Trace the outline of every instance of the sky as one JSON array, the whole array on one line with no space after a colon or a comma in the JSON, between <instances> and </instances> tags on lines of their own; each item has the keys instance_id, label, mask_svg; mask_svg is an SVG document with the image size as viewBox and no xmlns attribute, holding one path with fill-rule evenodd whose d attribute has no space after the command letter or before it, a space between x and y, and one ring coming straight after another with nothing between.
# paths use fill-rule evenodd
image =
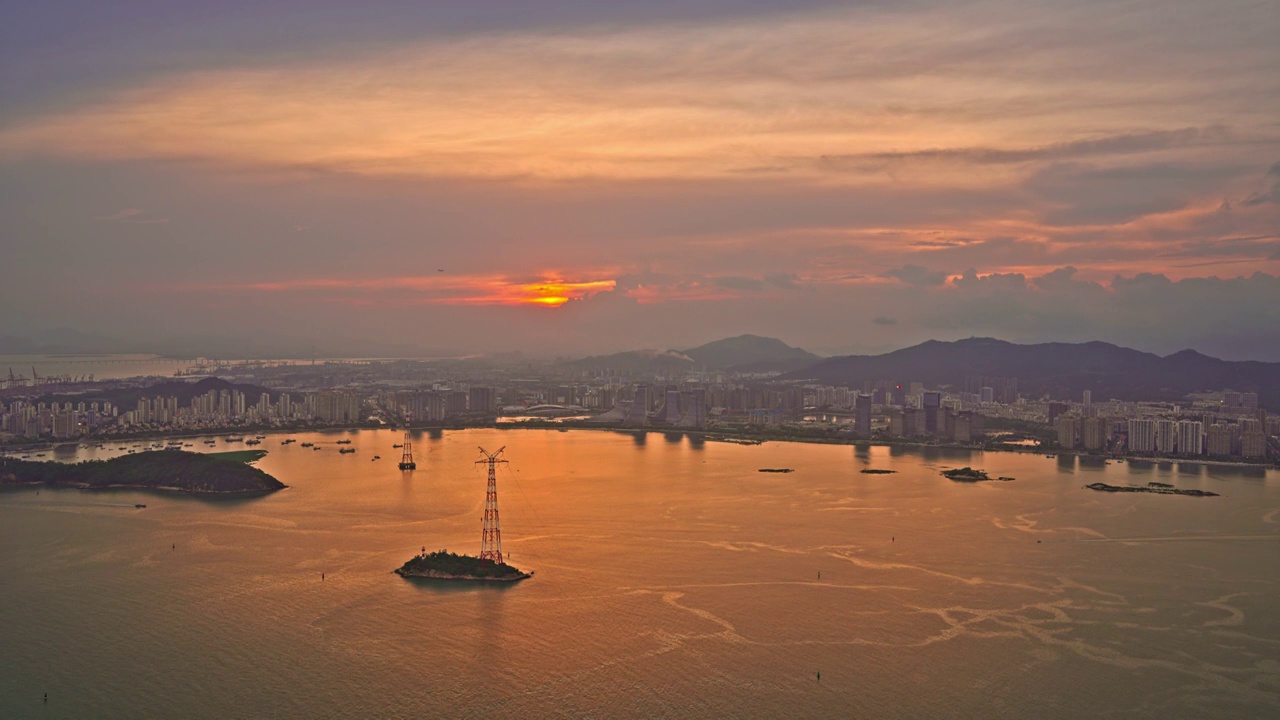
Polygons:
<instances>
[{"instance_id":1,"label":"sky","mask_svg":"<svg viewBox=\"0 0 1280 720\"><path fill-rule=\"evenodd\" d=\"M1103 340L1163 354L1190 347L1217 357L1280 360L1280 2L773 2L757 1L336 3L317 2L40 2L9 5L0 36L0 337L65 327L164 352L375 355L511 351L579 356L643 348L685 348L744 332L772 336L821 354L878 353L928 340L988 336L1019 342Z\"/></svg>"}]
</instances>

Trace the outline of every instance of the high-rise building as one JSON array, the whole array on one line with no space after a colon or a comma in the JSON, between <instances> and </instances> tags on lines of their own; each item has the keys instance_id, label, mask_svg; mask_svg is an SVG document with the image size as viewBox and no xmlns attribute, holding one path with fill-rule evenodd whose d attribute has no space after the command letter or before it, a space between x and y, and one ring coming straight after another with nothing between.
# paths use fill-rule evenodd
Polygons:
<instances>
[{"instance_id":1,"label":"high-rise building","mask_svg":"<svg viewBox=\"0 0 1280 720\"><path fill-rule=\"evenodd\" d=\"M941 393L937 391L923 391L922 396L922 409L924 413L924 434L933 435L939 434L946 421L940 421L942 411L941 398Z\"/></svg>"},{"instance_id":2,"label":"high-rise building","mask_svg":"<svg viewBox=\"0 0 1280 720\"><path fill-rule=\"evenodd\" d=\"M1057 418L1054 425L1057 436L1058 445L1063 448L1071 449L1076 447L1080 434L1080 420L1077 416L1071 415L1064 415Z\"/></svg>"},{"instance_id":3,"label":"high-rise building","mask_svg":"<svg viewBox=\"0 0 1280 720\"><path fill-rule=\"evenodd\" d=\"M985 418L981 414L967 410L956 413L951 419L951 437L955 442L968 443L981 441L985 434Z\"/></svg>"},{"instance_id":4,"label":"high-rise building","mask_svg":"<svg viewBox=\"0 0 1280 720\"><path fill-rule=\"evenodd\" d=\"M433 392L425 395L424 400L425 419L432 422L442 422L448 417L446 399L444 395L438 392Z\"/></svg>"},{"instance_id":5,"label":"high-rise building","mask_svg":"<svg viewBox=\"0 0 1280 720\"><path fill-rule=\"evenodd\" d=\"M470 412L475 413L489 413L493 412L496 402L496 395L494 388L486 386L472 386L469 390L468 407ZM606 409L613 406L611 404L603 406Z\"/></svg>"},{"instance_id":6,"label":"high-rise building","mask_svg":"<svg viewBox=\"0 0 1280 720\"><path fill-rule=\"evenodd\" d=\"M445 412L446 416L453 416L466 413L468 402L468 392L460 390L448 391L444 396L445 400Z\"/></svg>"},{"instance_id":7,"label":"high-rise building","mask_svg":"<svg viewBox=\"0 0 1280 720\"><path fill-rule=\"evenodd\" d=\"M1222 457L1227 457L1235 454L1236 439L1238 434L1238 426L1221 423L1216 423L1208 427L1206 435L1206 453L1211 456Z\"/></svg>"},{"instance_id":8,"label":"high-rise building","mask_svg":"<svg viewBox=\"0 0 1280 720\"><path fill-rule=\"evenodd\" d=\"M1241 453L1244 457L1251 458L1265 458L1267 451L1267 437L1262 431L1256 431L1244 432L1241 436Z\"/></svg>"},{"instance_id":9,"label":"high-rise building","mask_svg":"<svg viewBox=\"0 0 1280 720\"><path fill-rule=\"evenodd\" d=\"M906 401L907 391L901 384L897 384L892 390L892 400L891 404L901 407L906 407Z\"/></svg>"},{"instance_id":10,"label":"high-rise building","mask_svg":"<svg viewBox=\"0 0 1280 720\"><path fill-rule=\"evenodd\" d=\"M681 409L680 405L681 395L680 391L674 386L668 386L665 392L664 405L655 418L656 422L671 424L677 424L681 418Z\"/></svg>"},{"instance_id":11,"label":"high-rise building","mask_svg":"<svg viewBox=\"0 0 1280 720\"><path fill-rule=\"evenodd\" d=\"M985 403L992 403L995 399L995 393L994 388L988 386L980 388L980 402Z\"/></svg>"},{"instance_id":12,"label":"high-rise building","mask_svg":"<svg viewBox=\"0 0 1280 720\"><path fill-rule=\"evenodd\" d=\"M308 400L312 408L312 415L319 420L336 423L346 423L355 422L360 419L361 401L358 395L344 392L326 392L309 395Z\"/></svg>"},{"instance_id":13,"label":"high-rise building","mask_svg":"<svg viewBox=\"0 0 1280 720\"><path fill-rule=\"evenodd\" d=\"M1132 452L1154 452L1156 448L1156 421L1148 418L1133 418L1128 420L1128 449Z\"/></svg>"},{"instance_id":14,"label":"high-rise building","mask_svg":"<svg viewBox=\"0 0 1280 720\"><path fill-rule=\"evenodd\" d=\"M1177 430L1178 435L1177 444L1177 453L1184 455L1198 455L1203 454L1203 424L1199 421L1182 420L1178 423Z\"/></svg>"},{"instance_id":15,"label":"high-rise building","mask_svg":"<svg viewBox=\"0 0 1280 720\"><path fill-rule=\"evenodd\" d=\"M704 428L706 424L707 410L707 393L705 389L697 388L685 393L682 400L682 405L685 409L682 417L678 423L680 427Z\"/></svg>"},{"instance_id":16,"label":"high-rise building","mask_svg":"<svg viewBox=\"0 0 1280 720\"><path fill-rule=\"evenodd\" d=\"M1087 389L1083 391L1083 405L1088 406L1092 406L1092 395L1091 390Z\"/></svg>"},{"instance_id":17,"label":"high-rise building","mask_svg":"<svg viewBox=\"0 0 1280 720\"><path fill-rule=\"evenodd\" d=\"M1169 419L1160 419L1156 421L1156 432L1155 443L1157 452L1169 454L1176 452L1177 446L1177 422Z\"/></svg>"},{"instance_id":18,"label":"high-rise building","mask_svg":"<svg viewBox=\"0 0 1280 720\"><path fill-rule=\"evenodd\" d=\"M871 395L859 394L854 398L855 408L855 414L854 433L862 437L871 437L872 399Z\"/></svg>"},{"instance_id":19,"label":"high-rise building","mask_svg":"<svg viewBox=\"0 0 1280 720\"><path fill-rule=\"evenodd\" d=\"M648 424L649 386L646 384L636 384L633 390L633 400L626 417L625 424L633 426L643 426Z\"/></svg>"},{"instance_id":20,"label":"high-rise building","mask_svg":"<svg viewBox=\"0 0 1280 720\"><path fill-rule=\"evenodd\" d=\"M1068 412L1070 407L1067 403L1061 402L1049 402L1047 410L1048 422L1052 425L1059 416Z\"/></svg>"},{"instance_id":21,"label":"high-rise building","mask_svg":"<svg viewBox=\"0 0 1280 720\"><path fill-rule=\"evenodd\" d=\"M893 409L889 414L889 432L892 437L906 437L905 426L905 411L902 409Z\"/></svg>"},{"instance_id":22,"label":"high-rise building","mask_svg":"<svg viewBox=\"0 0 1280 720\"><path fill-rule=\"evenodd\" d=\"M1109 438L1110 423L1106 418L1096 417L1089 417L1082 420L1081 443L1084 449L1095 451L1105 449Z\"/></svg>"}]
</instances>

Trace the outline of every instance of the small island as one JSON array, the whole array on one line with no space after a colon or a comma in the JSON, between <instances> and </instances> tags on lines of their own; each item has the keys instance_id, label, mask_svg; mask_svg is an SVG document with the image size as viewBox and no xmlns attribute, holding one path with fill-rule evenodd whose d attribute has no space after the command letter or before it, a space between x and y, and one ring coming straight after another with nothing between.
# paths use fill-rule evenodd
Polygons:
<instances>
[{"instance_id":1,"label":"small island","mask_svg":"<svg viewBox=\"0 0 1280 720\"><path fill-rule=\"evenodd\" d=\"M962 468L955 468L942 471L941 474L951 480L961 482L972 482L987 481L991 479L985 471L971 468L966 466Z\"/></svg>"},{"instance_id":2,"label":"small island","mask_svg":"<svg viewBox=\"0 0 1280 720\"><path fill-rule=\"evenodd\" d=\"M525 573L510 565L472 556L460 555L443 550L429 553L423 553L412 558L394 572L404 578L420 578L438 580L480 581L497 582L514 582L531 577L533 573Z\"/></svg>"},{"instance_id":3,"label":"small island","mask_svg":"<svg viewBox=\"0 0 1280 720\"><path fill-rule=\"evenodd\" d=\"M859 471L863 474L893 474L897 473L897 470L865 468Z\"/></svg>"},{"instance_id":4,"label":"small island","mask_svg":"<svg viewBox=\"0 0 1280 720\"><path fill-rule=\"evenodd\" d=\"M757 472L768 473L790 473L795 470L791 468L760 468Z\"/></svg>"},{"instance_id":5,"label":"small island","mask_svg":"<svg viewBox=\"0 0 1280 720\"><path fill-rule=\"evenodd\" d=\"M117 489L180 492L205 496L252 496L270 493L288 487L270 475L238 459L174 450L161 450L121 456L104 461L89 461L74 463L27 461L10 458L0 458L0 488L31 486L101 490Z\"/></svg>"},{"instance_id":6,"label":"small island","mask_svg":"<svg viewBox=\"0 0 1280 720\"><path fill-rule=\"evenodd\" d=\"M1095 482L1084 487L1088 489L1105 492L1128 492L1145 493L1199 497L1215 497L1220 495L1214 492L1195 489L1177 489L1164 483L1151 483L1147 486L1117 486L1099 482Z\"/></svg>"}]
</instances>

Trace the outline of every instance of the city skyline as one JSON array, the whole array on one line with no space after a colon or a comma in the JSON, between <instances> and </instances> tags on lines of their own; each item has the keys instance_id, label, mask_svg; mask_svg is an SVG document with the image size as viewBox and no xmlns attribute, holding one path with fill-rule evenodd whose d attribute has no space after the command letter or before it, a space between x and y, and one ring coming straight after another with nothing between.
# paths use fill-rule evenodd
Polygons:
<instances>
[{"instance_id":1,"label":"city skyline","mask_svg":"<svg viewBox=\"0 0 1280 720\"><path fill-rule=\"evenodd\" d=\"M75 2L19 8L0 49L0 206L7 253L0 275L0 298L8 308L0 334L28 335L63 326L144 346L197 343L269 353L313 347L358 357L374 346L425 353L513 350L584 355L644 348L680 348L743 332L771 336L822 354L883 352L927 340L987 336L1018 342L1102 340L1164 355L1189 347L1224 359L1280 359L1280 88L1276 14L1264 5L975 3L907 5L735 2L582 7L577 4L342 8L339 4L262 8L253 4L99 7Z\"/></svg>"}]
</instances>

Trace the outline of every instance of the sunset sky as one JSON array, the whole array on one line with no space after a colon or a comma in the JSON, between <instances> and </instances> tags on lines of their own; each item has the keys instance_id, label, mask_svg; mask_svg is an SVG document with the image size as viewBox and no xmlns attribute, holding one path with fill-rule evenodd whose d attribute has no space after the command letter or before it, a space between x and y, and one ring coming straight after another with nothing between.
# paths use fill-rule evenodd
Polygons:
<instances>
[{"instance_id":1,"label":"sunset sky","mask_svg":"<svg viewBox=\"0 0 1280 720\"><path fill-rule=\"evenodd\" d=\"M1219 357L1280 360L1280 6L1275 2L729 2L503 2L468 3L42 2L8 7L0 33L0 336L63 326L159 348L190 340L192 347L288 354L306 348L351 355L509 350L591 354L649 347L685 347L750 331L823 353L878 352L930 339L993 336L1019 342L1104 340L1165 354L1188 346Z\"/></svg>"}]
</instances>

